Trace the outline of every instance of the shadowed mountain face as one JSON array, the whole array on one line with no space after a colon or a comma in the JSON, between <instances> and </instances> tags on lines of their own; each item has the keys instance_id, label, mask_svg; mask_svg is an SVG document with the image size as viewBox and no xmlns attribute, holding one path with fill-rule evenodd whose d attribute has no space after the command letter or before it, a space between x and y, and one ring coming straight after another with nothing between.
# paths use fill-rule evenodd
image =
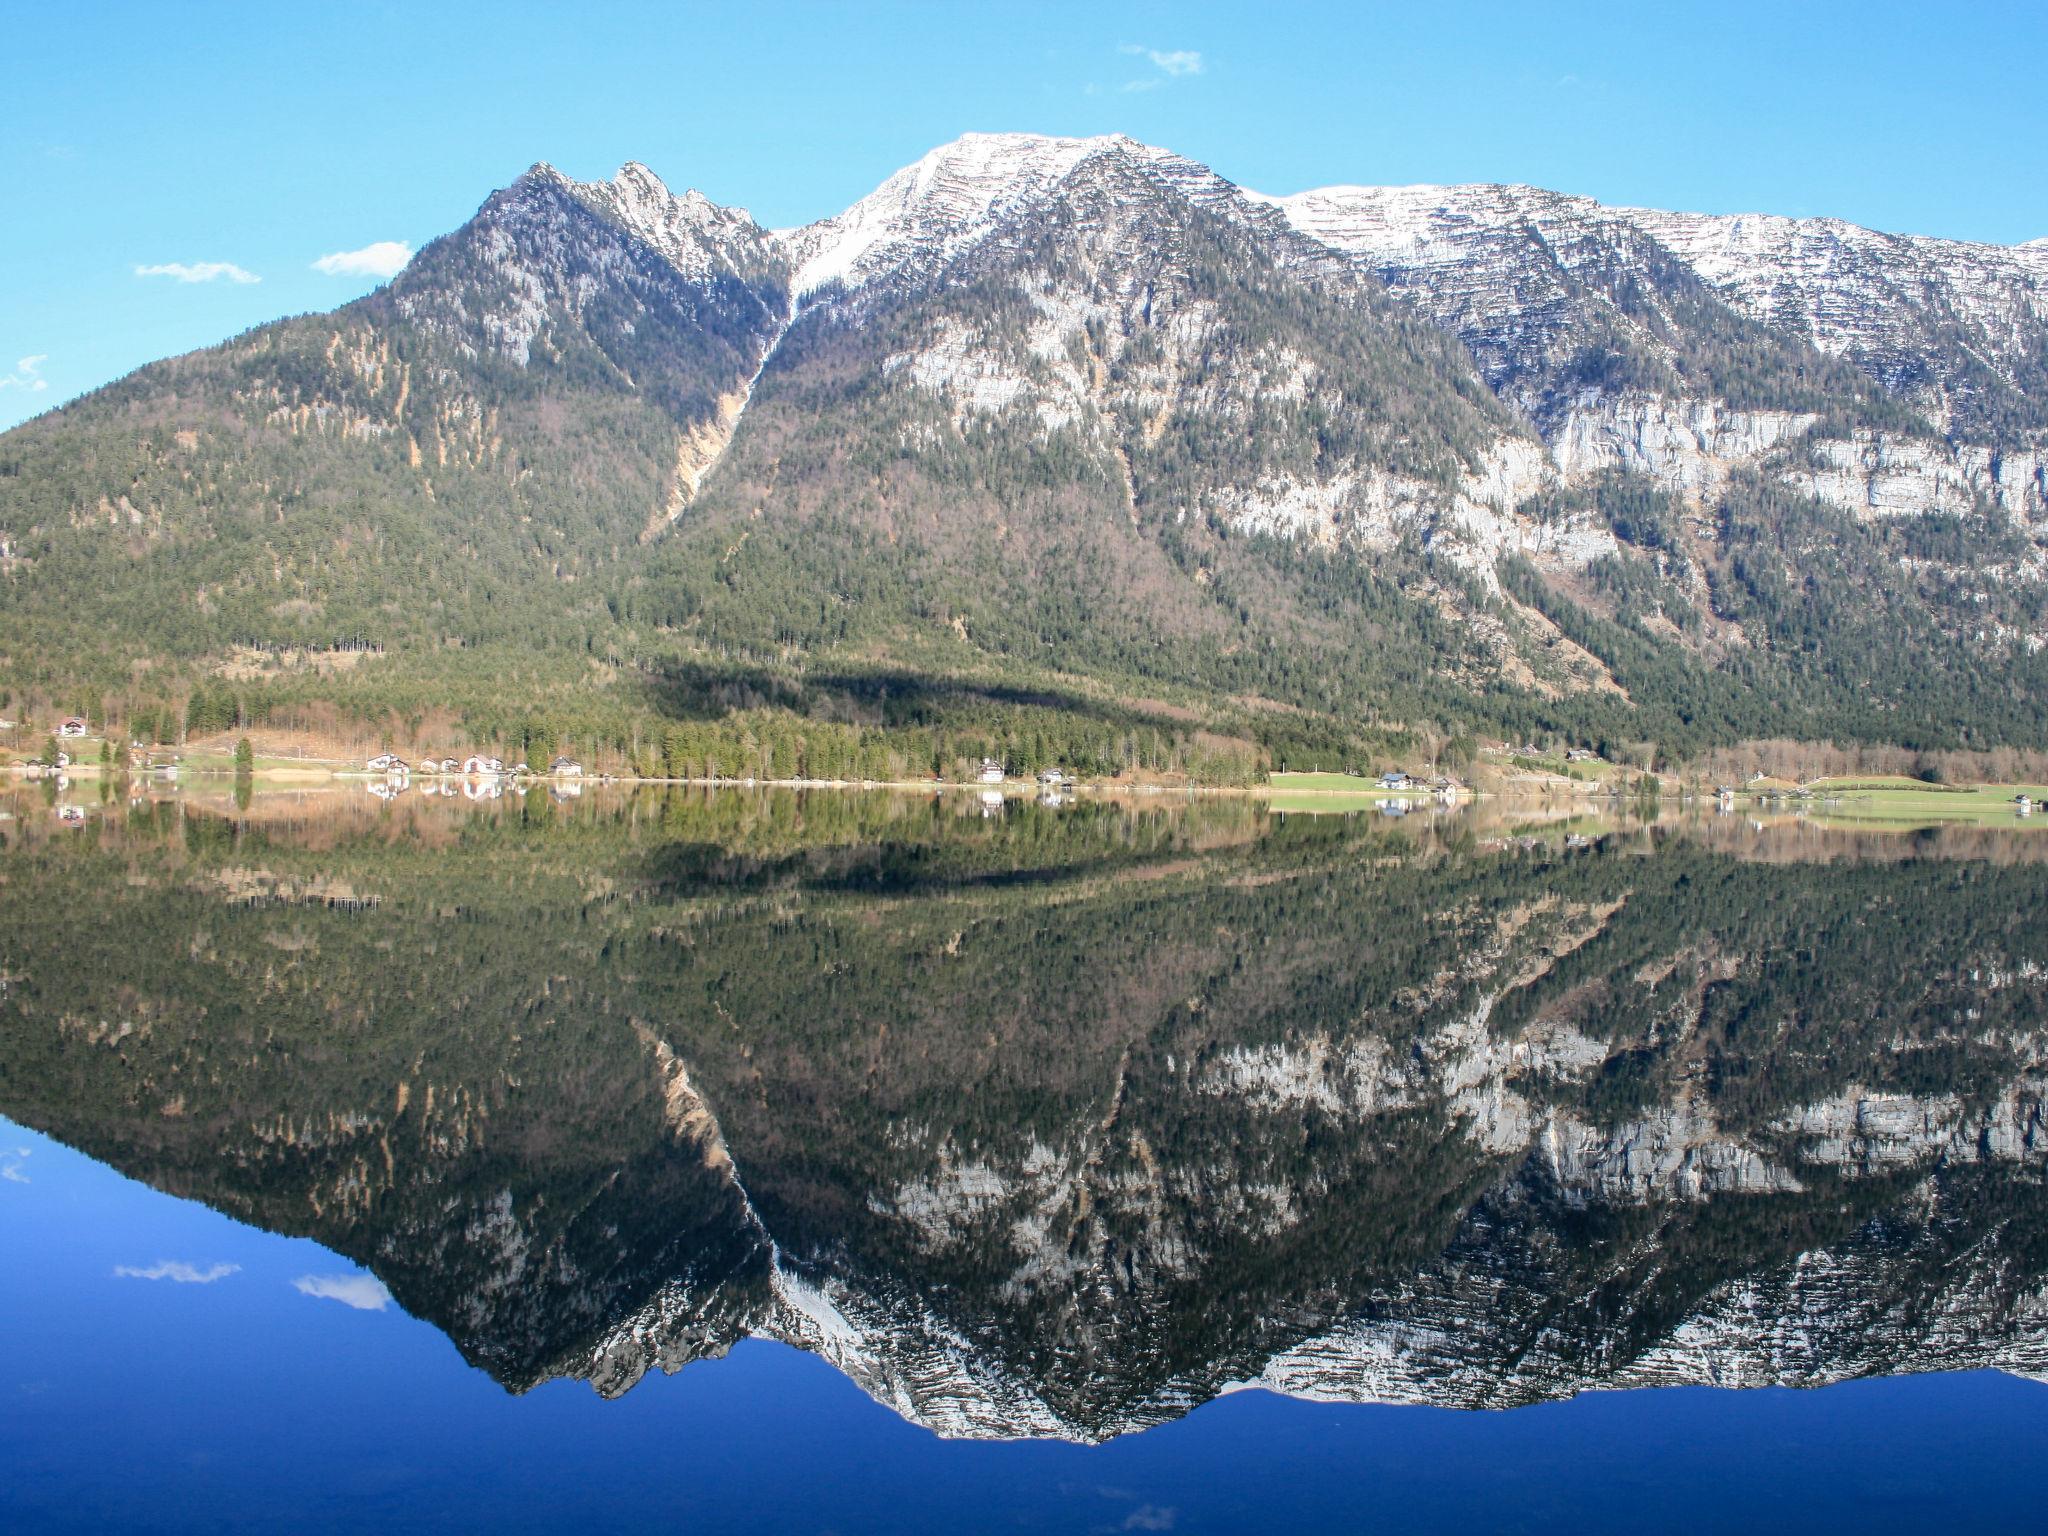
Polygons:
<instances>
[{"instance_id":1,"label":"shadowed mountain face","mask_svg":"<svg viewBox=\"0 0 2048 1536\"><path fill-rule=\"evenodd\" d=\"M27 818L8 825L0 897L0 1110L153 1185L355 1258L509 1389L570 1375L612 1394L758 1333L820 1352L884 1403L947 1434L1100 1438L1172 1418L1237 1383L1330 1398L1503 1407L1610 1385L1820 1383L1857 1375L1984 1366L2048 1372L2048 933L2038 921L2048 866L1918 844L1808 841L1753 860L1679 827L1618 830L1584 847L1471 822L1274 821L1239 801L1180 809L1012 805L993 819L952 800L726 795L490 809L355 806L238 823L167 805L71 834Z\"/></svg>"}]
</instances>

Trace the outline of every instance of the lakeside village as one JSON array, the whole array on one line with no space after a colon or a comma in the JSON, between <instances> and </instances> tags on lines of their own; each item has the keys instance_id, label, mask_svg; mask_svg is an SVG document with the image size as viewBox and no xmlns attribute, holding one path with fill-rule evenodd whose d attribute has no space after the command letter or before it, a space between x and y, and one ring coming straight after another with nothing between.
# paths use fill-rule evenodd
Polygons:
<instances>
[{"instance_id":1,"label":"lakeside village","mask_svg":"<svg viewBox=\"0 0 2048 1536\"><path fill-rule=\"evenodd\" d=\"M1427 808L1452 810L1478 793L1640 795L1674 791L1683 802L1712 804L1721 815L1734 815L1738 805L1800 815L1844 808L1849 800L1911 792L1914 801L1945 792L1975 800L1971 809L2030 819L2048 792L2035 787L1964 790L1892 776L1875 779L1821 779L1805 784L1753 772L1740 782L1675 786L1646 771L1633 774L1583 746L1554 750L1503 743L1478 747L1484 788L1443 772L1424 776L1389 767L1375 776L1360 772L1275 772L1248 790L1180 783L1107 781L1092 785L1056 766L1016 774L999 758L982 758L967 778L950 780L939 774L911 781L736 777L671 779L589 770L575 757L559 755L540 767L478 751L421 754L411 760L387 749L353 763L303 757L257 759L247 737L237 742L232 758L222 751L188 750L97 737L84 717L69 715L51 725L41 755L27 758L17 745L35 735L19 722L0 718L0 759L17 779L52 781L61 794L76 776L124 779L133 798L149 785L175 791L183 775L232 772L245 784L259 772L268 778L360 782L372 797L388 802L409 794L491 800L544 787L557 802L579 798L586 784L679 783L753 788L772 784L821 789L976 790L985 816L999 813L1009 797L1034 794L1041 806L1060 807L1091 786L1123 793L1247 793L1271 798L1276 809L1306 809L1321 800L1396 816ZM82 823L83 808L59 803L60 819Z\"/></svg>"},{"instance_id":2,"label":"lakeside village","mask_svg":"<svg viewBox=\"0 0 2048 1536\"><path fill-rule=\"evenodd\" d=\"M559 756L538 774L523 762L508 767L497 757L484 755L425 757L414 763L388 751L366 759L360 775L344 773L336 777L366 777L368 793L388 801L417 788L424 794L461 794L470 799L496 798L507 791L523 794L534 781L545 781L555 799L580 796L584 782L680 782L667 780L621 779L609 773L587 775L580 761ZM1013 780L1001 761L982 759L973 783L980 788L985 811L1001 807L1005 788L1025 781ZM1045 768L1032 777L1041 804L1054 807L1068 803L1076 783L1060 768ZM871 782L791 780L792 785L822 788L894 787ZM749 777L702 781L748 788L768 782ZM936 775L928 784L942 788L947 781Z\"/></svg>"},{"instance_id":3,"label":"lakeside village","mask_svg":"<svg viewBox=\"0 0 2048 1536\"><path fill-rule=\"evenodd\" d=\"M820 789L973 790L984 815L998 814L1011 798L1034 795L1039 806L1056 808L1073 803L1085 787L1099 787L1124 793L1239 793L1188 783L1106 781L1093 786L1057 765L1019 773L994 756L969 762L967 775L951 779L941 774L901 781L755 777L671 778L593 771L576 758L560 754L541 767L476 750L416 753L411 759L387 749L351 763L305 757L258 757L245 736L230 757L219 744L183 749L132 741L126 747L94 731L84 717L70 716L50 726L46 749L33 760L7 748L36 735L14 721L0 720L0 757L18 778L50 782L61 794L77 776L101 780L103 800L111 779L121 779L135 799L150 789L172 792L203 775L232 773L244 788L259 775L270 781L360 783L368 794L387 803L408 795L490 800L543 788L558 802L579 798L587 784L683 784L748 788L770 785ZM1391 768L1377 777L1341 775L1350 792L1375 790L1374 807L1399 816L1432 802L1447 809L1472 792L1461 780L1447 774L1422 779ZM83 808L60 803L63 820L83 821Z\"/></svg>"}]
</instances>

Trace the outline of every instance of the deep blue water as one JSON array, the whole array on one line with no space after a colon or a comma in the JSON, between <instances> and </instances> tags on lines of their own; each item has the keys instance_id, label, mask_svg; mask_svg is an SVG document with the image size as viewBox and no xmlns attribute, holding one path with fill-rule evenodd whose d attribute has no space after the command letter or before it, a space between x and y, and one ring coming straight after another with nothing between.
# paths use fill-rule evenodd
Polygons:
<instances>
[{"instance_id":1,"label":"deep blue water","mask_svg":"<svg viewBox=\"0 0 2048 1536\"><path fill-rule=\"evenodd\" d=\"M2027 1530L2039 1523L2048 1463L2048 1386L1992 1373L1895 1377L1816 1390L1624 1392L1505 1412L1315 1405L1253 1392L1221 1398L1177 1422L1102 1446L951 1443L899 1420L815 1357L759 1341L605 1403L581 1383L557 1383L516 1399L464 1363L440 1333L379 1300L374 1281L317 1245L256 1231L199 1205L154 1192L36 1134L0 1120L0 1532L721 1531L862 1532L1353 1531L1642 1532ZM169 1260L216 1279L140 1278Z\"/></svg>"}]
</instances>

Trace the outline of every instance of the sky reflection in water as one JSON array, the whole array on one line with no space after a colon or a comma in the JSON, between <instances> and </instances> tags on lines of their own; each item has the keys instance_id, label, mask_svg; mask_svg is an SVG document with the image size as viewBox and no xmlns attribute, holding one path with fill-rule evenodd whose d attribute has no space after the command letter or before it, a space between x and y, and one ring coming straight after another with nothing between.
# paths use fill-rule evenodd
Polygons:
<instances>
[{"instance_id":1,"label":"sky reflection in water","mask_svg":"<svg viewBox=\"0 0 2048 1536\"><path fill-rule=\"evenodd\" d=\"M1498 1413L1291 1401L1259 1391L1237 1391L1101 1446L945 1441L875 1401L820 1358L766 1339L746 1338L672 1376L653 1374L615 1402L576 1381L545 1381L522 1397L464 1362L444 1328L409 1315L386 1281L432 1299L408 1257L383 1277L309 1239L249 1227L202 1204L157 1192L38 1132L0 1120L0 1527L15 1530L1855 1530L1867 1534L2022 1520L2038 1512L2038 1476L2048 1458L2048 1393L2039 1383L1986 1371L1901 1375L1793 1392L1692 1387L1593 1393ZM756 866L735 867L735 844L784 872L767 881L779 899L825 922L881 889L910 894L890 909L905 932L963 900L982 906L962 924L974 955L976 921L1086 921L1086 903L1108 900L1118 924L1153 922L1157 893L1193 861L1197 884L1170 898L1195 910L1215 885L1268 881L1282 868L1342 884L1378 843L1274 852L1270 830L1213 824L1196 836L1107 829L1099 844L1058 826L1009 828L1018 845L991 859L978 820L935 841L909 840L878 862L845 854L858 837L798 838L795 866L778 865L777 838L685 826L699 836L645 830L571 848L578 877L554 895L545 882L557 872L546 854L494 840L478 825L441 853L436 900L504 889L508 862L530 875L528 901L597 926L612 968L647 966L650 929L614 902L630 875L656 908L654 930L677 920L665 903L697 901L712 886L758 896ZM434 931L411 911L403 857L360 856L347 889L294 872L308 846L324 868L333 828L224 843L135 831L129 854L175 938L159 954L139 935L124 950L134 974L119 979L197 997L248 955L290 953L344 997L363 923L406 920L392 934ZM252 1202L272 1214L302 1209L288 1163L274 1179L207 1162L187 1116L209 1112L202 1065L238 1023L234 994L207 989L208 1029L195 1056L174 1051L174 1010L121 1058L144 1071L184 1074L177 1113L96 1110L60 1069L71 1057L0 1042L10 1105L37 1101L91 1126L163 1187ZM801 1202L828 1199L839 1178L892 1206L859 1145L821 1141L779 1171L772 1127L740 1107L701 1042L674 1035L710 1102L731 1108L723 1130L742 1175L760 1169L762 1206L786 1243L827 1240ZM2026 1155L1960 1173L1940 1189L1970 1246L2031 1225L2043 1203L2041 1168ZM274 1080L307 1096L292 1112L323 1115L349 1101L353 1055L324 1033L293 1034L290 998L271 1010L297 1066ZM890 1222L845 1224L828 1239L893 1264L914 1285L977 1295L968 1272L914 1266L939 1262L927 1249L895 1247ZM24 840L17 831L3 904L36 879L46 900L71 900L63 873L86 854ZM407 1162L458 1205L449 1222L476 1222L460 1157L442 1163L398 1141L397 1185ZM1535 1222L1525 1242L1572 1229L1538 1188L1474 1207ZM1091 1105L1098 1084L1062 1097L1057 1073L1039 1089L1044 1129ZM1470 849L1473 900L1512 897L1486 858L1554 856ZM649 1046L622 1028L595 1057L646 1078ZM409 1228L288 1218L298 1229L407 1243ZM1212 988L1213 1028L1251 1028L1267 1010ZM6 960L33 985L39 957L28 923ZM1147 1080L1126 1046L1124 1071L1135 1095L1161 1099L1176 1079ZM1031 981L1031 951L985 962L1012 987ZM463 1333L453 1311L439 1321L489 1349L511 1312ZM562 1362L586 1347L573 1330L531 1358ZM1922 1185L1902 1185L1869 1208L1884 1223ZM772 948L791 930L788 912L743 939ZM738 1248L728 1284L757 1287L758 1263ZM215 971L181 970L201 928ZM457 972L467 951L444 930L440 959ZM1631 943L1620 919L1581 943ZM448 998L426 998L420 1018L431 1036ZM1026 1350L1037 1314L1007 1318ZM1271 1128L1267 1118L1226 1126L1226 1139ZM1991 1070L1976 1101L1990 1103L2006 1086ZM1130 1113L1162 1148L1167 1124ZM253 1152L224 1122L222 1152ZM1807 1185L1836 1175L1813 1163L1797 1164ZM1099 893L1130 875L1128 905ZM1734 1232L1775 1253L1767 1228ZM1819 1221L1812 1205L1759 1206ZM1560 890L1600 872L1544 876ZM1151 1028L1171 1032L1188 1022L1164 1011ZM461 1061L443 1063L445 1093L461 1077ZM485 1166L478 1189L518 1170ZM1741 871L1709 860L1691 878ZM1528 1016L1537 1024L1562 1007L1555 997ZM120 894L96 868L89 889ZM494 1113L516 1133L515 1102ZM522 1012L518 1028L538 1031L541 1021Z\"/></svg>"}]
</instances>

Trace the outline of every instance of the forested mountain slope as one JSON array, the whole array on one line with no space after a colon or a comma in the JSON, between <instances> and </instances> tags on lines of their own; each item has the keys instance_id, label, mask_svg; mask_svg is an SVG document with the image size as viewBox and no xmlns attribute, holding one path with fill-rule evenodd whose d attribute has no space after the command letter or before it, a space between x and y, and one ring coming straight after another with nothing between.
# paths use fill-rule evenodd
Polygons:
<instances>
[{"instance_id":1,"label":"forested mountain slope","mask_svg":"<svg viewBox=\"0 0 2048 1536\"><path fill-rule=\"evenodd\" d=\"M1415 725L1659 743L1669 753L1749 735L1826 736L1933 746L2048 743L2048 259L2040 251L1884 236L1837 223L1653 214L1525 188L1344 188L1265 199L1184 158L1128 140L973 134L904 169L844 214L787 232L665 186L642 165L585 185L538 165L368 299L157 364L0 437L0 685L28 705L118 716L229 688L241 719L318 702L346 719L414 721L444 706L487 734L530 716L623 742L670 718L781 710L808 719L893 719L878 698L929 685L1014 729L1016 701L1151 699L1173 719L1270 749L1271 720L1333 745Z\"/></svg>"}]
</instances>

